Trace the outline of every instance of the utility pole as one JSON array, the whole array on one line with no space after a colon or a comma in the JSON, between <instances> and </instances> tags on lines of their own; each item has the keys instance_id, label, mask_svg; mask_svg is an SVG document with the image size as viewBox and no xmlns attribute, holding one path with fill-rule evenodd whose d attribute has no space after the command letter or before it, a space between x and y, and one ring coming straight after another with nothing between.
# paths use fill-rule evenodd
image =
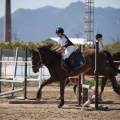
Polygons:
<instances>
[{"instance_id":1,"label":"utility pole","mask_svg":"<svg viewBox=\"0 0 120 120\"><path fill-rule=\"evenodd\" d=\"M84 26L84 36L85 40L89 41L90 42L94 42L94 0L85 0L85 10L84 23L85 23Z\"/></svg>"},{"instance_id":2,"label":"utility pole","mask_svg":"<svg viewBox=\"0 0 120 120\"><path fill-rule=\"evenodd\" d=\"M4 42L11 42L11 0L6 0L5 7L5 14L4 27Z\"/></svg>"}]
</instances>

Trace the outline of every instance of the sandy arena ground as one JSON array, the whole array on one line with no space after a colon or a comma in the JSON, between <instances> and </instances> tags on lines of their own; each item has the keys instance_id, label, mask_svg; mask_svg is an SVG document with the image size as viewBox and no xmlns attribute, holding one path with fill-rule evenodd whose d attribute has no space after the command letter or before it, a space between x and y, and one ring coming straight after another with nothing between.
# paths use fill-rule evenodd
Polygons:
<instances>
[{"instance_id":1,"label":"sandy arena ground","mask_svg":"<svg viewBox=\"0 0 120 120\"><path fill-rule=\"evenodd\" d=\"M0 98L0 120L120 120L120 100L119 96L115 93L113 92L112 88L106 88L104 93L103 95L103 99L105 100L112 101L115 103L113 104L108 104L106 105L110 108L109 109L108 111L95 111L97 110L87 111L85 110L80 107L78 107L77 102L75 98L75 96L73 92L72 86L70 87L66 87L65 92L65 100L68 100L62 108L58 108L57 106L59 102L54 102L59 94L59 87L47 86L43 89L43 98L45 98L54 101L50 103L40 104L9 104L10 98ZM36 87L28 87L27 97L30 98L35 98L37 89L39 89ZM21 93L23 92L20 92L15 94L15 95L20 96L24 95ZM7 89L8 88L3 88L3 90Z\"/></svg>"}]
</instances>

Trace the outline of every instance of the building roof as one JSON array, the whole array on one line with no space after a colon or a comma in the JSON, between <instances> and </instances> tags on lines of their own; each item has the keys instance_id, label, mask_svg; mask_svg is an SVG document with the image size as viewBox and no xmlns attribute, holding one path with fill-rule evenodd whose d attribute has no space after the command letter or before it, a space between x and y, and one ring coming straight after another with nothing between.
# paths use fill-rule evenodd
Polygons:
<instances>
[{"instance_id":1,"label":"building roof","mask_svg":"<svg viewBox=\"0 0 120 120\"><path fill-rule=\"evenodd\" d=\"M88 41L83 38L69 38L73 44L79 44L83 45L88 44L93 44L93 42L92 41ZM53 37L49 38L49 39L55 42L58 42L58 38L56 37Z\"/></svg>"}]
</instances>

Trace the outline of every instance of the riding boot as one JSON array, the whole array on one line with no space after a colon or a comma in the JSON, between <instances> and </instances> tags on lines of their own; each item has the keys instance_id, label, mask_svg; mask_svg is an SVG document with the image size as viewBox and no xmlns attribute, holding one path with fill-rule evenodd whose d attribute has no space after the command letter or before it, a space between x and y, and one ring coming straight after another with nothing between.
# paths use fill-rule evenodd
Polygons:
<instances>
[{"instance_id":1,"label":"riding boot","mask_svg":"<svg viewBox=\"0 0 120 120\"><path fill-rule=\"evenodd\" d=\"M72 73L74 68L73 67L70 62L68 58L67 59L66 57L65 62L69 69L69 73Z\"/></svg>"}]
</instances>

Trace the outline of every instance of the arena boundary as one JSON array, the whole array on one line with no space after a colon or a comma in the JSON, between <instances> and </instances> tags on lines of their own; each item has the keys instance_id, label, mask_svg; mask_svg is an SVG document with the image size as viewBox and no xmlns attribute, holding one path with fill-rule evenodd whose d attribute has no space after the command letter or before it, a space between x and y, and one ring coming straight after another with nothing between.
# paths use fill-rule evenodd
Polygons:
<instances>
[{"instance_id":1,"label":"arena boundary","mask_svg":"<svg viewBox=\"0 0 120 120\"><path fill-rule=\"evenodd\" d=\"M38 79L29 79L27 76L27 63L31 62L32 61L28 61L27 58L27 53L28 49L29 48L25 47L25 52L24 50L25 54L24 61L18 61L18 48L16 48L15 61L6 61L2 61L2 49L0 49L0 97L9 97L7 96L3 96L5 95L12 94L12 97L14 97L14 93L22 91L24 92L23 95L23 97L16 97L17 99L21 98L19 99L27 99L27 82L39 82L39 87L40 87L42 79L42 71L41 69L41 74L39 74ZM2 65L3 62L6 63L6 62L11 63L15 63L14 69L14 73L13 77L9 78L2 78L1 75L2 69L1 71ZM24 67L25 71L24 76L23 78L18 78L16 77L17 63L24 63L25 65L25 69ZM7 83L12 83L12 89L11 91L3 92L2 92L1 88L2 90L2 82ZM15 85L15 83L22 83L25 85L23 86L25 87L21 88L14 89Z\"/></svg>"}]
</instances>

